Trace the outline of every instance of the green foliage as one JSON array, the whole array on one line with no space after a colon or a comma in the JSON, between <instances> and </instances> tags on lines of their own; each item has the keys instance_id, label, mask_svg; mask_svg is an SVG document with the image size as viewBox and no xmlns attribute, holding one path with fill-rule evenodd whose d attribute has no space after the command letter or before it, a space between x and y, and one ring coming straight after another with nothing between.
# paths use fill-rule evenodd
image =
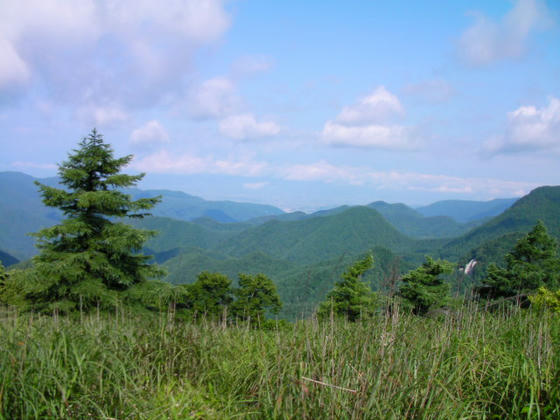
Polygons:
<instances>
[{"instance_id":1,"label":"green foliage","mask_svg":"<svg viewBox=\"0 0 560 420\"><path fill-rule=\"evenodd\" d=\"M276 286L268 277L263 274L250 275L246 274L239 274L239 287L234 291L236 298L231 307L233 315L237 318L247 320L264 320L266 312L277 313L280 309L282 305L277 292Z\"/></svg>"},{"instance_id":2,"label":"green foliage","mask_svg":"<svg viewBox=\"0 0 560 420\"><path fill-rule=\"evenodd\" d=\"M336 283L332 291L328 293L325 301L320 304L317 314L321 318L327 318L331 314L344 317L353 322L372 314L375 308L375 295L371 290L369 286L361 280L362 275L368 270L373 267L373 255L368 255L365 257L355 262L342 276L342 280Z\"/></svg>"},{"instance_id":3,"label":"green foliage","mask_svg":"<svg viewBox=\"0 0 560 420\"><path fill-rule=\"evenodd\" d=\"M505 256L506 267L502 268L493 263L488 266L488 276L477 290L482 297L491 298L506 298L521 295L525 295L543 286L553 290L560 288L560 259L558 255L558 247L555 239L549 235L543 223L539 221L527 235L518 240L513 250Z\"/></svg>"},{"instance_id":4,"label":"green foliage","mask_svg":"<svg viewBox=\"0 0 560 420\"><path fill-rule=\"evenodd\" d=\"M425 261L421 266L416 269L411 271L402 277L402 284L399 290L398 295L403 298L405 306L412 310L413 313L422 315L427 313L430 309L444 306L449 293L449 284L440 275L452 272L453 265L449 262L444 260L435 260L427 256Z\"/></svg>"},{"instance_id":5,"label":"green foliage","mask_svg":"<svg viewBox=\"0 0 560 420\"><path fill-rule=\"evenodd\" d=\"M227 276L219 273L211 273L206 271L199 274L197 279L193 284L188 286L189 296L191 304L191 309L195 314L209 317L215 319L222 315L225 309L231 304L233 300L232 296L231 281Z\"/></svg>"},{"instance_id":6,"label":"green foliage","mask_svg":"<svg viewBox=\"0 0 560 420\"><path fill-rule=\"evenodd\" d=\"M560 290L554 291L549 290L544 287L539 287L536 293L529 296L530 301L533 307L539 310L545 309L549 309L553 312L560 313Z\"/></svg>"},{"instance_id":7,"label":"green foliage","mask_svg":"<svg viewBox=\"0 0 560 420\"><path fill-rule=\"evenodd\" d=\"M118 189L134 185L144 176L120 174L120 169L131 161L132 155L114 159L112 148L103 142L103 137L94 130L79 143L79 148L73 151L59 167L58 173L65 190L38 183L44 204L61 210L66 218L59 224L42 230L35 234L41 252L34 260L34 266L24 285L25 296L35 309L42 311L58 310L65 312L80 308L84 310L95 306L112 307L117 304L119 293L150 278L162 275L162 270L148 263L149 257L139 253L145 241L156 233L136 229L131 226L114 220L125 217L143 218L147 211L158 202L159 198L149 198L133 201Z\"/></svg>"}]
</instances>

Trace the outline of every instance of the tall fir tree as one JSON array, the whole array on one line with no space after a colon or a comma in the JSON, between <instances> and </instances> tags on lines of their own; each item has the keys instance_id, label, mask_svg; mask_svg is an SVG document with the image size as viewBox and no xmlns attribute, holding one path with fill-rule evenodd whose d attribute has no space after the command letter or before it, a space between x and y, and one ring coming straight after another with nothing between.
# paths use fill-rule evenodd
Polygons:
<instances>
[{"instance_id":1,"label":"tall fir tree","mask_svg":"<svg viewBox=\"0 0 560 420\"><path fill-rule=\"evenodd\" d=\"M122 222L121 218L129 217L140 218L150 214L145 212L159 202L160 198L145 198L134 201L120 189L134 185L143 178L144 174L130 175L119 173L131 161L132 155L115 158L111 146L103 142L103 137L94 129L79 145L58 168L58 174L64 189L55 188L37 182L45 205L61 209L65 217L62 223L42 230L36 234L40 254L34 258L34 267L30 275L26 276L25 295L33 308L44 311L58 310L66 312L81 308L85 310L93 306L112 307L119 301L119 293L152 277L160 277L164 272L158 267L147 262L151 258L140 253L142 246L155 232L135 228Z\"/></svg>"}]
</instances>

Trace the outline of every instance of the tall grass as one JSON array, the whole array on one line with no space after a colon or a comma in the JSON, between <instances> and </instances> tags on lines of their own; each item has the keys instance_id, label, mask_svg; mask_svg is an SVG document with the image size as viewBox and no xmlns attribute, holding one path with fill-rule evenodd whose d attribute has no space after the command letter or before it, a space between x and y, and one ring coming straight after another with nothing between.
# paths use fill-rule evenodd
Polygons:
<instances>
[{"instance_id":1,"label":"tall grass","mask_svg":"<svg viewBox=\"0 0 560 420\"><path fill-rule=\"evenodd\" d=\"M187 323L165 315L149 317L123 313L81 316L77 318L21 316L7 309L0 313L0 418L110 418L127 419L240 418L301 419L336 418L360 419L373 418L560 418L560 319L550 314L524 311L490 314L467 308L443 319L430 319L395 313L392 317L382 315L363 323L303 321L266 330L250 328L246 325L226 326L209 322Z\"/></svg>"}]
</instances>

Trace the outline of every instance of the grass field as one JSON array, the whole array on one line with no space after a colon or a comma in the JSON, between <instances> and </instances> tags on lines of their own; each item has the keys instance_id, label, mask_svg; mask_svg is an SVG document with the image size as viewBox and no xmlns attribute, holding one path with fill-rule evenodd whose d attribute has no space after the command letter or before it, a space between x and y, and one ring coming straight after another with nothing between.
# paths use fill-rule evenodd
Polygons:
<instances>
[{"instance_id":1,"label":"grass field","mask_svg":"<svg viewBox=\"0 0 560 420\"><path fill-rule=\"evenodd\" d=\"M142 316L125 313L84 315L72 318L19 315L8 308L0 312L0 419L51 418L177 419L196 418L314 419L331 418L356 419L397 418L443 419L470 418L560 418L560 319L552 314L515 310L507 314L489 314L466 308L443 319L422 318L403 314L381 315L362 323L301 321L264 329L253 329L246 325L226 326L219 323L181 321L168 314Z\"/></svg>"}]
</instances>

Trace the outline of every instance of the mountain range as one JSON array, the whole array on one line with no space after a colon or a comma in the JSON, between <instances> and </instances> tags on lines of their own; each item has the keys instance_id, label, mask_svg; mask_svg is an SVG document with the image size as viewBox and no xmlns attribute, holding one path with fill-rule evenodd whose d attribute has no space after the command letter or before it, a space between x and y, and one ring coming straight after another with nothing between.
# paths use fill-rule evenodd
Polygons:
<instances>
[{"instance_id":1,"label":"mountain range","mask_svg":"<svg viewBox=\"0 0 560 420\"><path fill-rule=\"evenodd\" d=\"M507 199L482 202L448 201L414 209L403 204L393 204L377 201L364 206L342 206L309 214L301 212L285 213L273 206L223 201L209 201L183 193L163 190L127 190L135 198L162 195L162 202L154 208L154 216L130 222L140 227L158 231L159 235L147 242L145 251L168 270L167 281L174 283L189 283L194 281L198 273L205 270L222 272L234 279L241 272L266 274L276 282L284 305L281 315L292 319L309 314L330 289L345 268L356 258L369 252L374 255L375 267L364 279L375 289L388 287L392 275L407 271L421 263L426 254L464 264L473 257L481 263L474 272L480 276L487 262L500 260L513 245L518 237L532 228L538 219L542 220L555 237L560 238L560 187L539 187L520 200ZM33 239L25 234L57 222L61 217L59 213L42 205L31 176L13 173L0 173L0 192L5 199L0 205L0 217L6 222L0 225L0 258L6 266L32 256ZM50 178L45 182L56 183L56 179Z\"/></svg>"}]
</instances>

